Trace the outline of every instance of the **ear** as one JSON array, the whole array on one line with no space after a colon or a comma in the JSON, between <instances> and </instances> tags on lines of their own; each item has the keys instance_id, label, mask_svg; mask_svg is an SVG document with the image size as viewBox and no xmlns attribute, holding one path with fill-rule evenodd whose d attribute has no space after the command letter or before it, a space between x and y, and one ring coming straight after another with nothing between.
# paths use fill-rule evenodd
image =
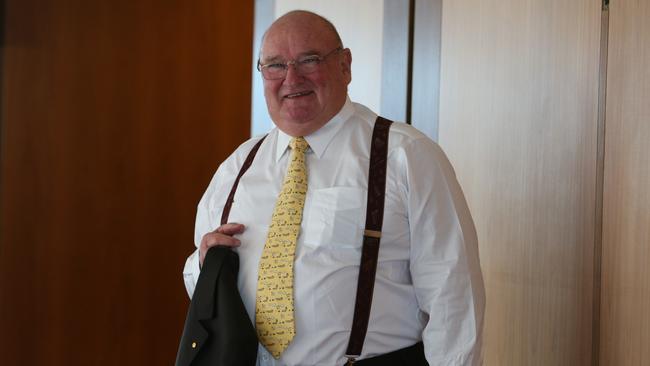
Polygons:
<instances>
[{"instance_id":1,"label":"ear","mask_svg":"<svg viewBox=\"0 0 650 366\"><path fill-rule=\"evenodd\" d=\"M342 70L348 84L350 83L352 78L351 73L351 69L352 57L351 52L349 48L345 48L342 52L343 56L340 63Z\"/></svg>"}]
</instances>

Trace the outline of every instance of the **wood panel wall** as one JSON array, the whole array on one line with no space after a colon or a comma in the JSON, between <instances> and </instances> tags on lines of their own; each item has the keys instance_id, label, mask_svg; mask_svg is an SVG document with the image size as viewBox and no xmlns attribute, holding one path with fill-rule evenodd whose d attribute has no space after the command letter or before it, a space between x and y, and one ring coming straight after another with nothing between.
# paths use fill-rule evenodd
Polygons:
<instances>
[{"instance_id":1,"label":"wood panel wall","mask_svg":"<svg viewBox=\"0 0 650 366\"><path fill-rule=\"evenodd\" d=\"M2 85L0 267L0 353L3 365L168 365L173 363L188 303L181 273L186 256L193 250L193 222L196 204L218 164L249 135L253 2L157 0L122 0L100 1L70 0L4 0L4 40L2 46Z\"/></svg>"},{"instance_id":2,"label":"wood panel wall","mask_svg":"<svg viewBox=\"0 0 650 366\"><path fill-rule=\"evenodd\" d=\"M482 266L486 282L487 298L485 333L485 366L561 366L590 365L592 361L592 322L597 140L598 84L601 7L599 1L471 0L443 1L439 141L448 154L466 194L478 231Z\"/></svg>"},{"instance_id":3,"label":"wood panel wall","mask_svg":"<svg viewBox=\"0 0 650 366\"><path fill-rule=\"evenodd\" d=\"M646 1L619 0L610 2L609 52L607 86L604 193L603 202L603 235L600 366L641 366L650 364L650 263L650 29L650 3Z\"/></svg>"}]
</instances>

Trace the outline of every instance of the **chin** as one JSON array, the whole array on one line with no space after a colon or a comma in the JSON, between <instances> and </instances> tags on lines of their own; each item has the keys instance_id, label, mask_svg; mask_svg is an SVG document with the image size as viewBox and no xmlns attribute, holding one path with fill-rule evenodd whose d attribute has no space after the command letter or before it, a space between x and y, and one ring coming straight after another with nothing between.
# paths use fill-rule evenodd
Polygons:
<instances>
[{"instance_id":1,"label":"chin","mask_svg":"<svg viewBox=\"0 0 650 366\"><path fill-rule=\"evenodd\" d=\"M320 126L313 120L306 120L286 118L278 123L276 121L276 126L285 133L292 136L306 136L316 131Z\"/></svg>"},{"instance_id":2,"label":"chin","mask_svg":"<svg viewBox=\"0 0 650 366\"><path fill-rule=\"evenodd\" d=\"M313 114L303 113L296 113L294 114L286 114L281 117L285 125L290 126L294 128L307 128L305 127L314 123L315 117Z\"/></svg>"},{"instance_id":3,"label":"chin","mask_svg":"<svg viewBox=\"0 0 650 366\"><path fill-rule=\"evenodd\" d=\"M296 123L301 123L302 121L307 122L315 118L316 114L313 108L286 108L281 114L283 118L284 118L288 121L292 121Z\"/></svg>"}]
</instances>

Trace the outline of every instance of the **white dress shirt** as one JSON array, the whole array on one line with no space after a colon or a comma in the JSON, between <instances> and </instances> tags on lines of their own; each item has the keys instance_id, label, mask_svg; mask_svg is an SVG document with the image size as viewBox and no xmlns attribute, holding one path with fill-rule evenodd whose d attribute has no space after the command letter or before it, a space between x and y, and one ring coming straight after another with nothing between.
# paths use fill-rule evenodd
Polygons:
<instances>
[{"instance_id":1,"label":"white dress shirt","mask_svg":"<svg viewBox=\"0 0 650 366\"><path fill-rule=\"evenodd\" d=\"M380 355L424 341L426 357L430 365L479 365L485 296L479 263L476 232L465 200L450 163L438 145L413 127L403 123L394 123L390 129L384 220L370 321L361 359ZM260 345L257 365L342 365L351 329L365 220L370 142L376 114L365 107L348 100L340 112L322 128L305 138L310 146L306 156L308 186L301 228L296 247L294 273L295 322L296 336L277 361ZM262 144L250 168L241 178L228 221L244 224L246 228L238 237L242 244L236 250L240 259L238 286L247 311L254 325L258 266L275 203L286 171L290 153L288 145L291 137L275 128ZM199 246L203 235L219 227L222 210L233 183L248 153L259 138L253 138L240 146L217 170L198 206L194 245ZM183 274L188 293L191 297L200 272L198 248L187 260Z\"/></svg>"}]
</instances>

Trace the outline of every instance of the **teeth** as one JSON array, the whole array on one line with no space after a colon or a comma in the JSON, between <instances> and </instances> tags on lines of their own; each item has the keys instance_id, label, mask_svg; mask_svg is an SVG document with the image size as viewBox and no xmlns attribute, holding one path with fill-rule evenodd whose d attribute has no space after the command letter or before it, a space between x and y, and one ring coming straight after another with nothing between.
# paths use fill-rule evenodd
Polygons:
<instances>
[{"instance_id":1,"label":"teeth","mask_svg":"<svg viewBox=\"0 0 650 366\"><path fill-rule=\"evenodd\" d=\"M306 92L301 92L290 94L285 97L289 98L292 98L309 94L311 92L307 91L304 91Z\"/></svg>"}]
</instances>

